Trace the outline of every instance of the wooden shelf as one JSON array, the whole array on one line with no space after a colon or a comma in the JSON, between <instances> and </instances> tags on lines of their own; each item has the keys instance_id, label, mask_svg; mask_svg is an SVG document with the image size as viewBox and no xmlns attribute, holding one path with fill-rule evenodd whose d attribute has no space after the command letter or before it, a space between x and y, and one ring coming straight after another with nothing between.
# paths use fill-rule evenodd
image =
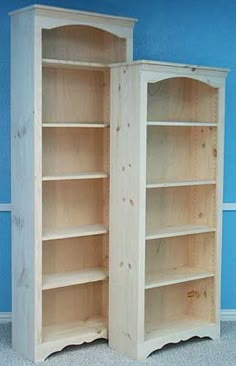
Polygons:
<instances>
[{"instance_id":1,"label":"wooden shelf","mask_svg":"<svg viewBox=\"0 0 236 366\"><path fill-rule=\"evenodd\" d=\"M181 334L181 332L186 332L186 333L192 330L193 332L193 336L197 333L197 329L201 329L201 330L206 327L212 326L215 324L202 320L196 319L186 316L183 315L176 319L161 322L156 329L153 329L152 323L149 327L148 323L146 326L145 341L149 341L153 339L163 338L165 337L172 336L176 334Z\"/></svg>"},{"instance_id":2,"label":"wooden shelf","mask_svg":"<svg viewBox=\"0 0 236 366\"><path fill-rule=\"evenodd\" d=\"M196 269L197 268L184 267L183 267L171 270L160 273L147 273L146 276L146 283L145 288L148 289L175 284L180 283L196 280L212 277L214 276L214 274L210 272Z\"/></svg>"},{"instance_id":3,"label":"wooden shelf","mask_svg":"<svg viewBox=\"0 0 236 366\"><path fill-rule=\"evenodd\" d=\"M217 123L213 122L180 122L182 121L177 122L159 121L148 121L147 124L149 126L169 126L190 127L217 127Z\"/></svg>"},{"instance_id":4,"label":"wooden shelf","mask_svg":"<svg viewBox=\"0 0 236 366\"><path fill-rule=\"evenodd\" d=\"M78 344L91 341L97 338L107 338L107 324L105 319L101 317L93 318L85 321L77 321L61 324L46 326L43 329L43 343L48 342L61 341L65 340L66 341L70 340L70 344Z\"/></svg>"},{"instance_id":5,"label":"wooden shelf","mask_svg":"<svg viewBox=\"0 0 236 366\"><path fill-rule=\"evenodd\" d=\"M45 176L41 179L44 181L67 180L73 180L92 179L99 179L106 178L108 177L108 173L102 172L88 172L86 173L71 174L55 175Z\"/></svg>"},{"instance_id":6,"label":"wooden shelf","mask_svg":"<svg viewBox=\"0 0 236 366\"><path fill-rule=\"evenodd\" d=\"M55 122L51 123L47 122L43 122L42 126L45 128L84 128L105 128L109 127L109 124L103 123L86 123L68 122Z\"/></svg>"},{"instance_id":7,"label":"wooden shelf","mask_svg":"<svg viewBox=\"0 0 236 366\"><path fill-rule=\"evenodd\" d=\"M154 183L147 183L146 188L149 189L157 188L172 187L190 186L201 185L212 185L216 184L216 181L214 180L176 180L172 181L165 181Z\"/></svg>"},{"instance_id":8,"label":"wooden shelf","mask_svg":"<svg viewBox=\"0 0 236 366\"><path fill-rule=\"evenodd\" d=\"M184 225L186 226L166 227L168 228L159 229L154 232L148 232L146 236L146 240L148 240L164 238L187 235L204 233L215 232L216 230L217 229L205 226L189 225Z\"/></svg>"},{"instance_id":9,"label":"wooden shelf","mask_svg":"<svg viewBox=\"0 0 236 366\"><path fill-rule=\"evenodd\" d=\"M69 69L73 69L92 70L101 70L108 69L108 65L106 64L94 62L87 62L73 61L61 60L44 58L42 61L43 68L44 67L63 68Z\"/></svg>"},{"instance_id":10,"label":"wooden shelf","mask_svg":"<svg viewBox=\"0 0 236 366\"><path fill-rule=\"evenodd\" d=\"M76 227L60 229L49 230L45 230L42 240L44 241L51 240L69 238L98 235L107 233L109 231L102 225L97 224L99 225L88 225Z\"/></svg>"},{"instance_id":11,"label":"wooden shelf","mask_svg":"<svg viewBox=\"0 0 236 366\"><path fill-rule=\"evenodd\" d=\"M107 271L103 268L93 268L89 269L71 272L58 273L48 274L43 275L43 290L46 290L56 288L64 287L74 285L82 284L92 282L101 281L107 279L108 277Z\"/></svg>"}]
</instances>

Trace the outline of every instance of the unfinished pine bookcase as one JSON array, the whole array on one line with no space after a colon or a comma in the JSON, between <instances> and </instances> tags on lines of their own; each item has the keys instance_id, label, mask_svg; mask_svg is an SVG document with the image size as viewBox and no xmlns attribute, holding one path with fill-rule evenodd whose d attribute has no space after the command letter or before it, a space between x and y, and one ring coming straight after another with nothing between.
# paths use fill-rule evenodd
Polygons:
<instances>
[{"instance_id":1,"label":"unfinished pine bookcase","mask_svg":"<svg viewBox=\"0 0 236 366\"><path fill-rule=\"evenodd\" d=\"M12 37L11 41L12 79L12 200L13 204L12 247L12 274L13 296L12 321L13 329L12 340L14 349L32 361L39 361L69 345L92 341L98 338L107 338L108 300L108 272L109 162L110 84L108 63L132 61L133 28L135 20L131 19L43 6L32 6L11 13Z\"/></svg>"},{"instance_id":2,"label":"unfinished pine bookcase","mask_svg":"<svg viewBox=\"0 0 236 366\"><path fill-rule=\"evenodd\" d=\"M226 70L222 69L146 61L127 64L113 65L111 73L111 169L110 214L109 309L109 343L111 347L135 359L143 359L151 353L169 343L176 343L194 336L203 337L218 338L220 334L219 312L220 306L220 278L221 256L223 160L224 130L224 99Z\"/></svg>"}]
</instances>

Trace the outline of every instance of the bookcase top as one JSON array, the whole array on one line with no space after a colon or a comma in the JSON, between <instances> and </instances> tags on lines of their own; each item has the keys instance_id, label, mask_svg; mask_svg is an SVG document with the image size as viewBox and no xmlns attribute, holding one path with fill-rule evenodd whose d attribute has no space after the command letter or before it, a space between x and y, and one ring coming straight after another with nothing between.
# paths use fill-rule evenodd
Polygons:
<instances>
[{"instance_id":1,"label":"bookcase top","mask_svg":"<svg viewBox=\"0 0 236 366\"><path fill-rule=\"evenodd\" d=\"M50 13L50 12L67 15L72 14L80 16L90 16L96 18L103 19L101 18L108 19L109 19L115 22L123 22L130 23L130 26L135 25L133 24L139 20L135 18L117 16L105 14L92 12L82 11L77 10L58 7L47 6L43 5L39 5L35 4L30 6L25 7L9 12L10 17L11 16L20 13L28 11L33 10L40 12L46 12Z\"/></svg>"}]
</instances>

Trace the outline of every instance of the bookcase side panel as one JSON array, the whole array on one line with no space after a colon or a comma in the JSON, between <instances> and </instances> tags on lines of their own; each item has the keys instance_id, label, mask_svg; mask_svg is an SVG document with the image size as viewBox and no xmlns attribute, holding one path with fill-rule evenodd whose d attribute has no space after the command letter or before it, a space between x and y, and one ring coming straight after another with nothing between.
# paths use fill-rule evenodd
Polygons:
<instances>
[{"instance_id":1,"label":"bookcase side panel","mask_svg":"<svg viewBox=\"0 0 236 366\"><path fill-rule=\"evenodd\" d=\"M37 232L36 224L37 216L35 216L37 198L36 187L37 175L35 162L37 158L35 154L36 150L35 139L37 116L35 101L35 49L37 45L35 41L35 20L33 10L12 16L11 23L12 28L11 39L11 122L12 129L11 140L12 190L12 203L13 207L12 218L12 343L15 350L29 359L34 360L35 354L35 346L38 336L36 322L37 281L35 272L36 268L36 247L39 243L35 240Z\"/></svg>"},{"instance_id":2,"label":"bookcase side panel","mask_svg":"<svg viewBox=\"0 0 236 366\"><path fill-rule=\"evenodd\" d=\"M144 155L146 130L144 123L142 129L141 104L141 79L138 70L134 67L120 67L111 70L111 164L110 191L110 259L109 324L109 342L110 346L129 355L132 359L137 357L138 345L142 340L143 333L144 293L143 289L144 283L144 261L145 223L144 210L140 209L145 206L145 166Z\"/></svg>"},{"instance_id":3,"label":"bookcase side panel","mask_svg":"<svg viewBox=\"0 0 236 366\"><path fill-rule=\"evenodd\" d=\"M224 163L224 142L225 108L225 82L226 81L222 80L222 84L218 90L218 123L217 146L217 175L216 173L217 181L216 204L216 252L215 289L215 318L218 326L219 332L220 335L220 318L221 296L221 273L222 251L222 217L223 195L223 185Z\"/></svg>"}]
</instances>

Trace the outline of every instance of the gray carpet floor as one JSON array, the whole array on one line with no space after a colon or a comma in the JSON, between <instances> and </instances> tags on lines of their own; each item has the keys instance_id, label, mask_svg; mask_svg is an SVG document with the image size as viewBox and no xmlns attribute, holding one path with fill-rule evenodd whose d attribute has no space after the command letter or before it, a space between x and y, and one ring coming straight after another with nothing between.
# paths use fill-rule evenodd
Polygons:
<instances>
[{"instance_id":1,"label":"gray carpet floor","mask_svg":"<svg viewBox=\"0 0 236 366\"><path fill-rule=\"evenodd\" d=\"M162 350L155 352L151 355L144 362L131 360L112 350L108 347L107 342L101 340L80 346L73 346L65 348L64 350L51 356L44 362L36 365L53 366L112 366L116 365L125 366L218 366L236 366L236 322L222 322L222 336L220 340L214 341L207 339L202 339L194 338L188 341L175 345L167 345ZM33 363L25 360L11 349L11 324L0 324L0 366L32 366Z\"/></svg>"}]
</instances>

